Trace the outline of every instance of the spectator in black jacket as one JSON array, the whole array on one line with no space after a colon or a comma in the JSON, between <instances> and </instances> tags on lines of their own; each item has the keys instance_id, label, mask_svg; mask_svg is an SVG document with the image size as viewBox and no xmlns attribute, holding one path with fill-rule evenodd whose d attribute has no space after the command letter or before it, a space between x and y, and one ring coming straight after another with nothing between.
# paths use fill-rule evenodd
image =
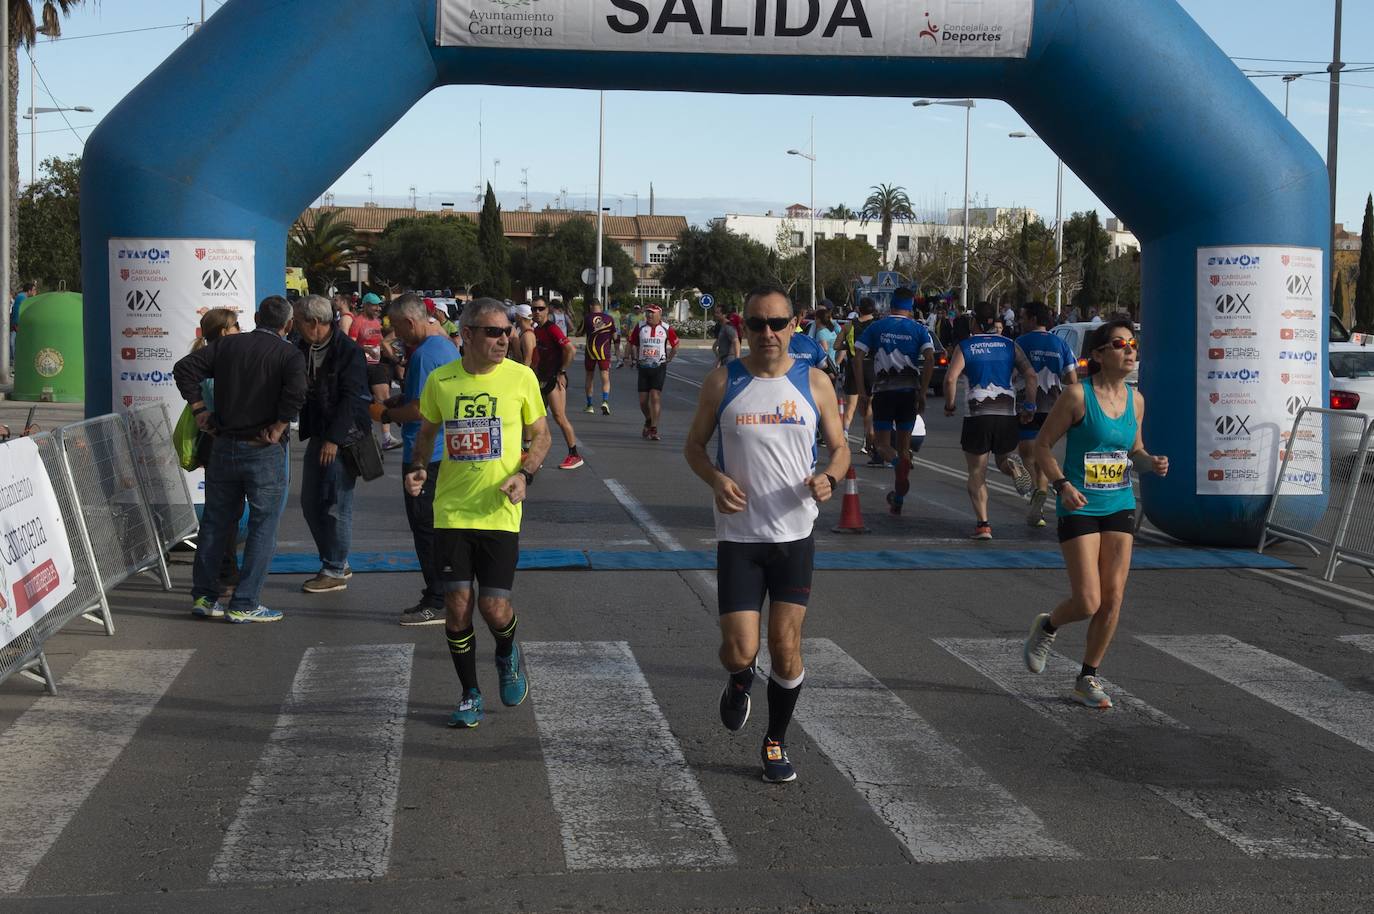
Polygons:
<instances>
[{"instance_id":1,"label":"spectator in black jacket","mask_svg":"<svg viewBox=\"0 0 1374 914\"><path fill-rule=\"evenodd\" d=\"M178 390L191 407L200 428L216 436L206 474L204 511L193 570L193 615L204 618L224 618L234 623L279 621L284 614L259 604L287 491L289 422L297 416L306 396L305 356L283 339L292 326L292 306L281 296L270 296L260 303L254 332L223 336L180 360L173 368ZM250 514L240 581L226 611L217 601L219 567L224 550L232 547L235 530L246 500ZM201 382L215 378L213 411L206 408Z\"/></svg>"},{"instance_id":2,"label":"spectator in black jacket","mask_svg":"<svg viewBox=\"0 0 1374 914\"><path fill-rule=\"evenodd\" d=\"M340 450L370 434L371 419L367 410L372 398L368 383L366 361L362 348L334 325L332 303L322 296L309 294L296 305L296 326L301 338L299 346L304 355L308 387L306 401L300 417L299 437L307 442L301 484L301 508L320 554L321 570L301 587L307 594L345 590L352 573L347 564L351 540L352 506L356 477L340 456Z\"/></svg>"}]
</instances>

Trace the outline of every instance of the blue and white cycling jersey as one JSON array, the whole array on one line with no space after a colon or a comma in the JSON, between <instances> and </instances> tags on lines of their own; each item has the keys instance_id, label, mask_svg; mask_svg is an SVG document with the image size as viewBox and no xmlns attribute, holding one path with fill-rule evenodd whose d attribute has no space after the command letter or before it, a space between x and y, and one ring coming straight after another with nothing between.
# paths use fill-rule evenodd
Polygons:
<instances>
[{"instance_id":1,"label":"blue and white cycling jersey","mask_svg":"<svg viewBox=\"0 0 1374 914\"><path fill-rule=\"evenodd\" d=\"M968 405L970 417L990 415L1016 416L1016 393L1013 385L1018 351L1017 344L1003 335L982 333L967 337L959 343L965 362L964 372L968 382Z\"/></svg>"},{"instance_id":2,"label":"blue and white cycling jersey","mask_svg":"<svg viewBox=\"0 0 1374 914\"><path fill-rule=\"evenodd\" d=\"M1051 411L1064 387L1062 378L1069 370L1077 368L1076 356L1064 338L1047 331L1030 331L1016 338L1015 344L1022 349L1037 375L1036 413L1047 413ZM1017 379L1018 400L1024 400L1024 382Z\"/></svg>"},{"instance_id":3,"label":"blue and white cycling jersey","mask_svg":"<svg viewBox=\"0 0 1374 914\"><path fill-rule=\"evenodd\" d=\"M925 351L934 351L934 344L928 329L922 324L910 318L888 316L871 322L854 343L855 349L866 354L872 353L875 379L871 393L900 390L917 390L921 388L921 366Z\"/></svg>"}]
</instances>

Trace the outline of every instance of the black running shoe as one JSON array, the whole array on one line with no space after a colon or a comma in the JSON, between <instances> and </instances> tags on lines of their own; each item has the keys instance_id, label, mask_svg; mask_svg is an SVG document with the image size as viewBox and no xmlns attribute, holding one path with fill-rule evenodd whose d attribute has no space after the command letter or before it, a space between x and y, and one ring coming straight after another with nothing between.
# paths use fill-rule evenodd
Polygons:
<instances>
[{"instance_id":1,"label":"black running shoe","mask_svg":"<svg viewBox=\"0 0 1374 914\"><path fill-rule=\"evenodd\" d=\"M770 783L783 783L795 780L796 774L782 743L776 740L766 739L763 745L761 752L763 771L763 780Z\"/></svg>"},{"instance_id":2,"label":"black running shoe","mask_svg":"<svg viewBox=\"0 0 1374 914\"><path fill-rule=\"evenodd\" d=\"M726 684L719 701L720 718L726 729L732 732L736 732L743 728L748 719L751 708L751 699L748 689L737 684L730 680Z\"/></svg>"}]
</instances>

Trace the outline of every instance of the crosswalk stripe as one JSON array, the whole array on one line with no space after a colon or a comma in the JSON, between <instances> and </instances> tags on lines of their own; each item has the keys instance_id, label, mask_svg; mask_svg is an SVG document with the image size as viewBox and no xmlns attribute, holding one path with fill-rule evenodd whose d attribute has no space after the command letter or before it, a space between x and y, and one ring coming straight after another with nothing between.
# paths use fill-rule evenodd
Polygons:
<instances>
[{"instance_id":1,"label":"crosswalk stripe","mask_svg":"<svg viewBox=\"0 0 1374 914\"><path fill-rule=\"evenodd\" d=\"M1253 858L1328 858L1365 857L1374 852L1374 835L1362 825L1295 788L1265 789L1206 787L1183 789L1147 784L1143 786ZM1041 675L1025 669L1020 639L985 638L981 639L940 638L935 642L1020 701L1073 734L1084 737L1109 729L1146 725L1188 731L1184 724L1113 683L1099 677L1114 703L1113 710L1104 713L1084 708L1066 698L1063 684L1074 681L1080 665L1059 654L1052 652Z\"/></svg>"},{"instance_id":2,"label":"crosswalk stripe","mask_svg":"<svg viewBox=\"0 0 1374 914\"><path fill-rule=\"evenodd\" d=\"M844 774L918 862L948 862L1012 857L1075 858L1079 854L1049 836L1042 821L850 656L828 639L806 639L802 648L808 683L796 711L798 722L826 756Z\"/></svg>"},{"instance_id":3,"label":"crosswalk stripe","mask_svg":"<svg viewBox=\"0 0 1374 914\"><path fill-rule=\"evenodd\" d=\"M1167 635L1136 635L1138 640L1216 677L1258 698L1370 751L1374 751L1374 696L1350 690L1336 680L1226 635L1171 636Z\"/></svg>"},{"instance_id":4,"label":"crosswalk stripe","mask_svg":"<svg viewBox=\"0 0 1374 914\"><path fill-rule=\"evenodd\" d=\"M288 696L209 875L212 882L227 883L377 878L386 874L391 848L414 644L312 647L304 653Z\"/></svg>"},{"instance_id":5,"label":"crosswalk stripe","mask_svg":"<svg viewBox=\"0 0 1374 914\"><path fill-rule=\"evenodd\" d=\"M936 643L995 683L1027 706L1064 726L1096 723L1108 726L1145 722L1182 729L1187 727L1164 712L1133 696L1123 688L1098 676L1115 705L1111 715L1085 715L1082 706L1070 700L1068 685L1073 683L1080 670L1079 664L1057 653L1052 653L1042 674L1035 674L1026 669L1022 656L1022 642L1018 639L985 638L979 639L939 638Z\"/></svg>"},{"instance_id":6,"label":"crosswalk stripe","mask_svg":"<svg viewBox=\"0 0 1374 914\"><path fill-rule=\"evenodd\" d=\"M574 871L720 867L735 864L735 855L695 778L628 645L624 642L529 642L522 645L529 664L535 717L568 868Z\"/></svg>"},{"instance_id":7,"label":"crosswalk stripe","mask_svg":"<svg viewBox=\"0 0 1374 914\"><path fill-rule=\"evenodd\" d=\"M1354 634L1337 637L1339 641L1350 644L1366 652L1374 653L1374 634Z\"/></svg>"},{"instance_id":8,"label":"crosswalk stripe","mask_svg":"<svg viewBox=\"0 0 1374 914\"><path fill-rule=\"evenodd\" d=\"M4 787L0 799L0 893L18 892L36 866L53 846L71 819L97 786L193 654L193 650L151 650L123 651L95 650L82 657L61 681L59 695L40 699L17 720L0 741L0 771L4 771Z\"/></svg>"}]
</instances>

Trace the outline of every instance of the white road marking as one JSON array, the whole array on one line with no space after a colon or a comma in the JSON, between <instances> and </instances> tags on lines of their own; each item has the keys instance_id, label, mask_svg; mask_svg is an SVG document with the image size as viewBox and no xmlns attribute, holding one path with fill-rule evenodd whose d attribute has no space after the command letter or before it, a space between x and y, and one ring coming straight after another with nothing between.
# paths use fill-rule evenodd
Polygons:
<instances>
[{"instance_id":1,"label":"white road marking","mask_svg":"<svg viewBox=\"0 0 1374 914\"><path fill-rule=\"evenodd\" d=\"M1336 810L1293 788L1259 791L1214 788L1195 790L1147 785L1149 789L1238 848L1249 857L1265 859L1343 859L1366 858L1374 854L1374 832ZM1236 813L1269 812L1265 822L1238 822ZM1269 833L1256 833L1267 826ZM1343 845L1342 852L1331 852Z\"/></svg>"},{"instance_id":2,"label":"white road marking","mask_svg":"<svg viewBox=\"0 0 1374 914\"><path fill-rule=\"evenodd\" d=\"M1048 836L1043 822L851 657L828 639L805 639L803 653L808 678L797 711L797 720L812 740L850 781L918 862L933 863L1013 857L1048 858L1077 858L1077 852Z\"/></svg>"},{"instance_id":3,"label":"white road marking","mask_svg":"<svg viewBox=\"0 0 1374 914\"><path fill-rule=\"evenodd\" d=\"M665 551L687 551L680 541L654 519L645 507L629 492L627 488L616 480L607 478L603 482L640 527ZM718 592L718 583L714 572L697 571L691 572L708 589L713 592Z\"/></svg>"},{"instance_id":4,"label":"white road marking","mask_svg":"<svg viewBox=\"0 0 1374 914\"><path fill-rule=\"evenodd\" d=\"M627 643L623 642L526 642L523 646L536 687L532 692L535 716L568 869L576 871L702 868L734 865L736 857L695 778Z\"/></svg>"},{"instance_id":5,"label":"white road marking","mask_svg":"<svg viewBox=\"0 0 1374 914\"><path fill-rule=\"evenodd\" d=\"M1353 634L1349 635L1339 636L1337 640L1354 646L1366 652L1374 653L1374 634Z\"/></svg>"},{"instance_id":6,"label":"white road marking","mask_svg":"<svg viewBox=\"0 0 1374 914\"><path fill-rule=\"evenodd\" d=\"M985 638L981 639L939 638L934 642L989 679L1028 707L1065 727L1116 726L1145 723L1187 730L1186 726L1166 713L1152 706L1099 675L1099 679L1115 705L1109 713L1098 714L1073 701L1070 693L1081 666L1058 653L1052 653L1042 674L1035 674L1026 669L1022 656L1022 641L1018 639Z\"/></svg>"},{"instance_id":7,"label":"white road marking","mask_svg":"<svg viewBox=\"0 0 1374 914\"><path fill-rule=\"evenodd\" d=\"M1211 787L1184 789L1146 784L1147 788L1253 858L1339 858L1374 855L1374 836L1363 826L1296 789L1251 789ZM1105 713L1084 708L1068 699L1065 687L1076 678L1080 665L1059 654L1051 654L1044 673L1036 675L1025 669L1020 639L944 639L935 642L1029 707L1075 735L1088 738L1104 729L1144 725L1189 730L1183 723L1099 676L1115 707Z\"/></svg>"},{"instance_id":8,"label":"white road marking","mask_svg":"<svg viewBox=\"0 0 1374 914\"><path fill-rule=\"evenodd\" d=\"M1305 579L1298 576L1302 573L1295 571L1248 569L1250 573L1284 585L1295 587L1333 601L1368 611L1374 611L1374 599L1358 591L1315 579Z\"/></svg>"},{"instance_id":9,"label":"white road marking","mask_svg":"<svg viewBox=\"0 0 1374 914\"><path fill-rule=\"evenodd\" d=\"M1334 679L1225 635L1168 636L1164 635L1136 635L1138 640L1216 677L1258 698L1370 751L1374 751L1374 695L1349 689Z\"/></svg>"},{"instance_id":10,"label":"white road marking","mask_svg":"<svg viewBox=\"0 0 1374 914\"><path fill-rule=\"evenodd\" d=\"M335 879L375 879L386 875L392 843L414 644L310 647L300 661L292 687L209 875L213 883L296 882Z\"/></svg>"},{"instance_id":11,"label":"white road marking","mask_svg":"<svg viewBox=\"0 0 1374 914\"><path fill-rule=\"evenodd\" d=\"M0 894L17 892L121 754L193 654L193 650L95 650L81 658L59 684L59 695L40 698L0 738L0 770L3 774L0 807Z\"/></svg>"}]
</instances>

